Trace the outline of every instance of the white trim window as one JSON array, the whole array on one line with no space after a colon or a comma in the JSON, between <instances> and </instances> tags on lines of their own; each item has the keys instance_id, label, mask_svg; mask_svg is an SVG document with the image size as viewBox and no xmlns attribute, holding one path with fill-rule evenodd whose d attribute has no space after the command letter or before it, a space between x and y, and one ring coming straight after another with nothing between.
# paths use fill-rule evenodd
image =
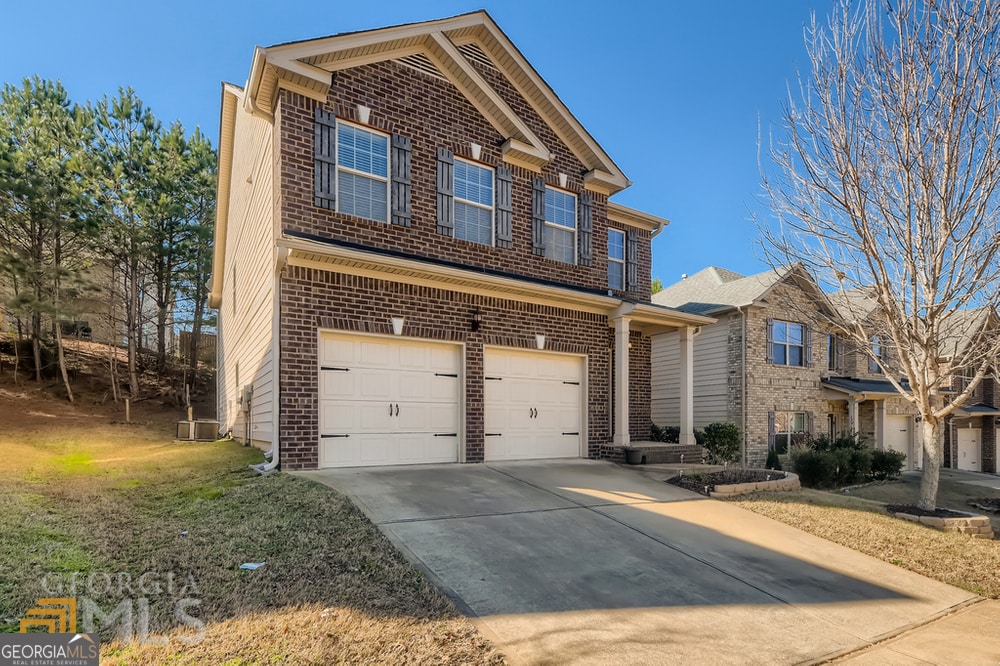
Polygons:
<instances>
[{"instance_id":1,"label":"white trim window","mask_svg":"<svg viewBox=\"0 0 1000 666\"><path fill-rule=\"evenodd\" d=\"M456 158L454 162L454 237L486 245L493 245L494 231L493 225L494 217L494 170L477 164Z\"/></svg>"},{"instance_id":2,"label":"white trim window","mask_svg":"<svg viewBox=\"0 0 1000 666\"><path fill-rule=\"evenodd\" d=\"M869 372L872 374L883 374L882 366L885 364L885 351L884 346L879 336L873 336L871 346L871 352L872 356L869 359Z\"/></svg>"},{"instance_id":3,"label":"white trim window","mask_svg":"<svg viewBox=\"0 0 1000 666\"><path fill-rule=\"evenodd\" d=\"M608 228L608 285L609 289L618 290L625 290L625 232L620 230Z\"/></svg>"},{"instance_id":4,"label":"white trim window","mask_svg":"<svg viewBox=\"0 0 1000 666\"><path fill-rule=\"evenodd\" d=\"M545 222L544 237L546 257L569 264L576 264L576 238L576 197L566 192L546 186L545 195Z\"/></svg>"},{"instance_id":5,"label":"white trim window","mask_svg":"<svg viewBox=\"0 0 1000 666\"><path fill-rule=\"evenodd\" d=\"M336 204L338 212L387 223L389 214L389 156L390 142L388 136L338 120L337 125L337 177Z\"/></svg>"},{"instance_id":6,"label":"white trim window","mask_svg":"<svg viewBox=\"0 0 1000 666\"><path fill-rule=\"evenodd\" d=\"M774 449L777 453L782 454L787 453L789 447L795 440L794 435L807 432L807 422L808 420L806 412L775 412L774 427Z\"/></svg>"},{"instance_id":7,"label":"white trim window","mask_svg":"<svg viewBox=\"0 0 1000 666\"><path fill-rule=\"evenodd\" d=\"M805 355L806 339L806 326L802 324L774 320L771 338L772 360L773 364L804 367L806 364Z\"/></svg>"}]
</instances>

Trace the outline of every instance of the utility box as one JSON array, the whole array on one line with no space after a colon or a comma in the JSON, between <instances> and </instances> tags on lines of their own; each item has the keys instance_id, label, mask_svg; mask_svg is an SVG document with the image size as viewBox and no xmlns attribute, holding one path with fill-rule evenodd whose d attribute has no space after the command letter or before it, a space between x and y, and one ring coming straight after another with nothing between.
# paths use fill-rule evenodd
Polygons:
<instances>
[{"instance_id":1,"label":"utility box","mask_svg":"<svg viewBox=\"0 0 1000 666\"><path fill-rule=\"evenodd\" d=\"M182 441L199 441L208 442L218 440L219 426L219 422L215 420L182 420L177 422L176 439Z\"/></svg>"}]
</instances>

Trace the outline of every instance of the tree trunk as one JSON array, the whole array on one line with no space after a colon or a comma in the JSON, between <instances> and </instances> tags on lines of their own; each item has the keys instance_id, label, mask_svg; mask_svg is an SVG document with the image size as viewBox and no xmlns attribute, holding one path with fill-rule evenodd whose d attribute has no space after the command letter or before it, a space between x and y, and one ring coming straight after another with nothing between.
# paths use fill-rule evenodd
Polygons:
<instances>
[{"instance_id":1,"label":"tree trunk","mask_svg":"<svg viewBox=\"0 0 1000 666\"><path fill-rule=\"evenodd\" d=\"M168 308L162 301L158 303L157 320L157 357L159 366L161 370L166 366L166 333Z\"/></svg>"},{"instance_id":2,"label":"tree trunk","mask_svg":"<svg viewBox=\"0 0 1000 666\"><path fill-rule=\"evenodd\" d=\"M134 256L130 259L129 272L128 315L128 345L127 349L130 390L130 395L134 398L138 396L138 389L137 358L139 351L139 341L142 328L140 320L140 312L138 278L139 271L138 264L138 257Z\"/></svg>"},{"instance_id":3,"label":"tree trunk","mask_svg":"<svg viewBox=\"0 0 1000 666\"><path fill-rule=\"evenodd\" d=\"M58 361L61 375L67 394L68 399L70 403L74 403L74 397L69 380L65 362L64 350L60 324L55 320L53 323L53 330L55 337L57 349Z\"/></svg>"},{"instance_id":4,"label":"tree trunk","mask_svg":"<svg viewBox=\"0 0 1000 666\"><path fill-rule=\"evenodd\" d=\"M919 508L927 510L935 510L940 470L943 454L943 446L938 439L938 430L939 424L935 421L924 417L921 423L921 433L923 452L923 468L920 487L920 495L918 503Z\"/></svg>"},{"instance_id":5,"label":"tree trunk","mask_svg":"<svg viewBox=\"0 0 1000 666\"><path fill-rule=\"evenodd\" d=\"M42 381L42 371L41 348L40 342L41 334L41 318L40 313L36 312L32 316L32 342L35 367L35 376L36 382L40 384Z\"/></svg>"},{"instance_id":6,"label":"tree trunk","mask_svg":"<svg viewBox=\"0 0 1000 666\"><path fill-rule=\"evenodd\" d=\"M202 325L202 321L204 317L204 300L197 296L193 316L192 328L190 340L189 361L189 365L192 370L196 370L198 365L200 353L200 342ZM196 373L192 377L192 384L195 379Z\"/></svg>"}]
</instances>

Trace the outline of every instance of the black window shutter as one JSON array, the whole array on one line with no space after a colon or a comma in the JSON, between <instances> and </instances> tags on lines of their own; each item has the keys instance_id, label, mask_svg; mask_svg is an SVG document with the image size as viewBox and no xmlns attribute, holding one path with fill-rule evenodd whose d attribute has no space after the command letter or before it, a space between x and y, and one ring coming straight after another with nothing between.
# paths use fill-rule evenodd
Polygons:
<instances>
[{"instance_id":1,"label":"black window shutter","mask_svg":"<svg viewBox=\"0 0 1000 666\"><path fill-rule=\"evenodd\" d=\"M593 258L592 249L593 209L591 195L587 192L582 192L578 198L578 264L585 266L591 266Z\"/></svg>"},{"instance_id":2,"label":"black window shutter","mask_svg":"<svg viewBox=\"0 0 1000 666\"><path fill-rule=\"evenodd\" d=\"M803 325L804 333L803 331L804 343L804 360L803 360L805 367L813 367L812 352L812 328L806 325Z\"/></svg>"},{"instance_id":3,"label":"black window shutter","mask_svg":"<svg viewBox=\"0 0 1000 666\"><path fill-rule=\"evenodd\" d=\"M449 236L454 236L454 184L453 171L454 159L452 151L445 148L439 148L437 155L437 233Z\"/></svg>"},{"instance_id":4,"label":"black window shutter","mask_svg":"<svg viewBox=\"0 0 1000 666\"><path fill-rule=\"evenodd\" d=\"M314 134L314 206L335 210L336 193L335 188L336 166L336 118L334 113L317 108L315 113Z\"/></svg>"},{"instance_id":5,"label":"black window shutter","mask_svg":"<svg viewBox=\"0 0 1000 666\"><path fill-rule=\"evenodd\" d=\"M546 188L544 178L540 177L535 177L532 182L532 251L534 255L541 256L545 256L545 200Z\"/></svg>"},{"instance_id":6,"label":"black window shutter","mask_svg":"<svg viewBox=\"0 0 1000 666\"><path fill-rule=\"evenodd\" d=\"M511 168L500 166L496 170L497 189L496 196L495 227L495 245L499 248L508 249L512 248L512 191L513 177Z\"/></svg>"},{"instance_id":7,"label":"black window shutter","mask_svg":"<svg viewBox=\"0 0 1000 666\"><path fill-rule=\"evenodd\" d=\"M391 224L410 227L411 221L410 190L411 182L411 141L409 137L393 134L391 139L392 151L391 157L392 163L392 180L391 185L392 206Z\"/></svg>"},{"instance_id":8,"label":"black window shutter","mask_svg":"<svg viewBox=\"0 0 1000 666\"><path fill-rule=\"evenodd\" d=\"M774 340L774 324L773 319L767 317L766 324L766 338L767 340L765 356L766 363L770 364L774 364L774 352L773 348Z\"/></svg>"},{"instance_id":9,"label":"black window shutter","mask_svg":"<svg viewBox=\"0 0 1000 666\"><path fill-rule=\"evenodd\" d=\"M638 287L638 232L634 229L628 229L626 236L627 256L626 274L627 272L626 287L626 291L637 291Z\"/></svg>"},{"instance_id":10,"label":"black window shutter","mask_svg":"<svg viewBox=\"0 0 1000 666\"><path fill-rule=\"evenodd\" d=\"M776 413L772 411L768 411L768 450L774 450L775 446Z\"/></svg>"}]
</instances>

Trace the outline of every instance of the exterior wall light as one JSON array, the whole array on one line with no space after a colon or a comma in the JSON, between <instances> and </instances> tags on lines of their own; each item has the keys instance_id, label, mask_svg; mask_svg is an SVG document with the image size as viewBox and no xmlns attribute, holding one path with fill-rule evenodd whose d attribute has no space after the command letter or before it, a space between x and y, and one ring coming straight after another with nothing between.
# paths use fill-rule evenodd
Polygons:
<instances>
[{"instance_id":1,"label":"exterior wall light","mask_svg":"<svg viewBox=\"0 0 1000 666\"><path fill-rule=\"evenodd\" d=\"M480 330L481 325L483 321L483 317L482 313L478 307L472 314L471 325L471 330L475 332Z\"/></svg>"}]
</instances>

